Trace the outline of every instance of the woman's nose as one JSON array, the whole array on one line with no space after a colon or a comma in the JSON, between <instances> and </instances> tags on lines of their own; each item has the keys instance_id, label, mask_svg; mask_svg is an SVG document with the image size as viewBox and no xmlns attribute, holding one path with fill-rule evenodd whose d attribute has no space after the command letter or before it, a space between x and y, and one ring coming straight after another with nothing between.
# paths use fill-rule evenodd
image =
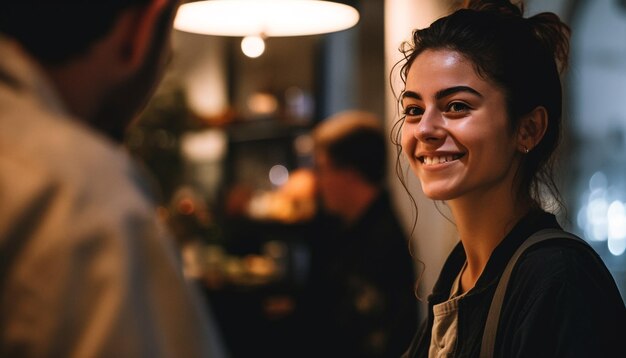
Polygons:
<instances>
[{"instance_id":1,"label":"woman's nose","mask_svg":"<svg viewBox=\"0 0 626 358\"><path fill-rule=\"evenodd\" d=\"M416 138L420 141L425 142L431 142L440 140L445 137L445 131L443 127L444 123L443 119L441 115L438 111L433 110L424 112L421 119L417 124L414 130L414 134Z\"/></svg>"}]
</instances>

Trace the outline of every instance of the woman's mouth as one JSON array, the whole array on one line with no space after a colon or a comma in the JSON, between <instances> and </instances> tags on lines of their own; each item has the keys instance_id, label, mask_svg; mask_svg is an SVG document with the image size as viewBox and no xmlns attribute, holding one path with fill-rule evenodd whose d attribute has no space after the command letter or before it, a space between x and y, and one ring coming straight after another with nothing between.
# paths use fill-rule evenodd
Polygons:
<instances>
[{"instance_id":1,"label":"woman's mouth","mask_svg":"<svg viewBox=\"0 0 626 358\"><path fill-rule=\"evenodd\" d=\"M459 153L457 154L453 154L434 156L420 156L416 158L423 164L428 165L433 165L446 163L451 162L457 160L461 158L466 154L464 153Z\"/></svg>"}]
</instances>

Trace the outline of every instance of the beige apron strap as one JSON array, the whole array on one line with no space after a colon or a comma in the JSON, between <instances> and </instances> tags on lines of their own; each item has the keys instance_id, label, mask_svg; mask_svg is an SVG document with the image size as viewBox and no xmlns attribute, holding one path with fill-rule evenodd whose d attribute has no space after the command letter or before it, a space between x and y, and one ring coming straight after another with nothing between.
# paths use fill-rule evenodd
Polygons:
<instances>
[{"instance_id":1,"label":"beige apron strap","mask_svg":"<svg viewBox=\"0 0 626 358\"><path fill-rule=\"evenodd\" d=\"M486 322L483 334L480 353L480 358L493 358L497 331L501 310L510 277L518 259L527 249L533 245L546 240L555 239L571 239L576 240L588 245L585 241L573 234L559 229L545 229L537 232L529 237L515 252L509 261L500 279L491 303Z\"/></svg>"}]
</instances>

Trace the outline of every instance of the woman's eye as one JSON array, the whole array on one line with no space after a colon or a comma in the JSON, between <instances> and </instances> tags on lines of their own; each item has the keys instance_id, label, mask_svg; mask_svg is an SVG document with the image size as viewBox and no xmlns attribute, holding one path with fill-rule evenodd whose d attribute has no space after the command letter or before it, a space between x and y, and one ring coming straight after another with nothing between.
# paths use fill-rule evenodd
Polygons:
<instances>
[{"instance_id":1,"label":"woman's eye","mask_svg":"<svg viewBox=\"0 0 626 358\"><path fill-rule=\"evenodd\" d=\"M459 112L467 112L471 109L470 108L467 104L460 102L453 102L448 105L447 112L454 112L452 113Z\"/></svg>"},{"instance_id":2,"label":"woman's eye","mask_svg":"<svg viewBox=\"0 0 626 358\"><path fill-rule=\"evenodd\" d=\"M422 108L414 106L409 106L404 108L404 115L409 116L418 116L423 114L424 112L424 110Z\"/></svg>"}]
</instances>

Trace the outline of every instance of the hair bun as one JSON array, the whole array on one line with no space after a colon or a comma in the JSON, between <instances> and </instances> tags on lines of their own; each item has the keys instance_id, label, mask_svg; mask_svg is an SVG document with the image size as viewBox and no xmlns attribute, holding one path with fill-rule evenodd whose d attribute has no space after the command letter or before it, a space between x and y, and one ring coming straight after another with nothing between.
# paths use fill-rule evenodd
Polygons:
<instances>
[{"instance_id":1,"label":"hair bun","mask_svg":"<svg viewBox=\"0 0 626 358\"><path fill-rule=\"evenodd\" d=\"M568 66L569 46L570 28L564 23L560 19L556 14L547 12L541 13L525 19L523 18L524 8L523 1L516 1L513 3L509 0L462 0L461 4L461 8L466 8L471 10L485 12L495 12L505 16L510 16L522 19L527 26L529 26L534 36L555 59L560 72L564 71Z\"/></svg>"},{"instance_id":2,"label":"hair bun","mask_svg":"<svg viewBox=\"0 0 626 358\"><path fill-rule=\"evenodd\" d=\"M567 68L569 52L569 39L571 31L569 27L558 18L554 13L544 12L533 16L527 19L532 29L535 36L549 52L553 54L561 72Z\"/></svg>"},{"instance_id":3,"label":"hair bun","mask_svg":"<svg viewBox=\"0 0 626 358\"><path fill-rule=\"evenodd\" d=\"M524 8L522 1L516 2L516 4L511 3L511 1L507 0L463 0L461 8L465 8L478 11L492 11L513 16L522 17Z\"/></svg>"}]
</instances>

